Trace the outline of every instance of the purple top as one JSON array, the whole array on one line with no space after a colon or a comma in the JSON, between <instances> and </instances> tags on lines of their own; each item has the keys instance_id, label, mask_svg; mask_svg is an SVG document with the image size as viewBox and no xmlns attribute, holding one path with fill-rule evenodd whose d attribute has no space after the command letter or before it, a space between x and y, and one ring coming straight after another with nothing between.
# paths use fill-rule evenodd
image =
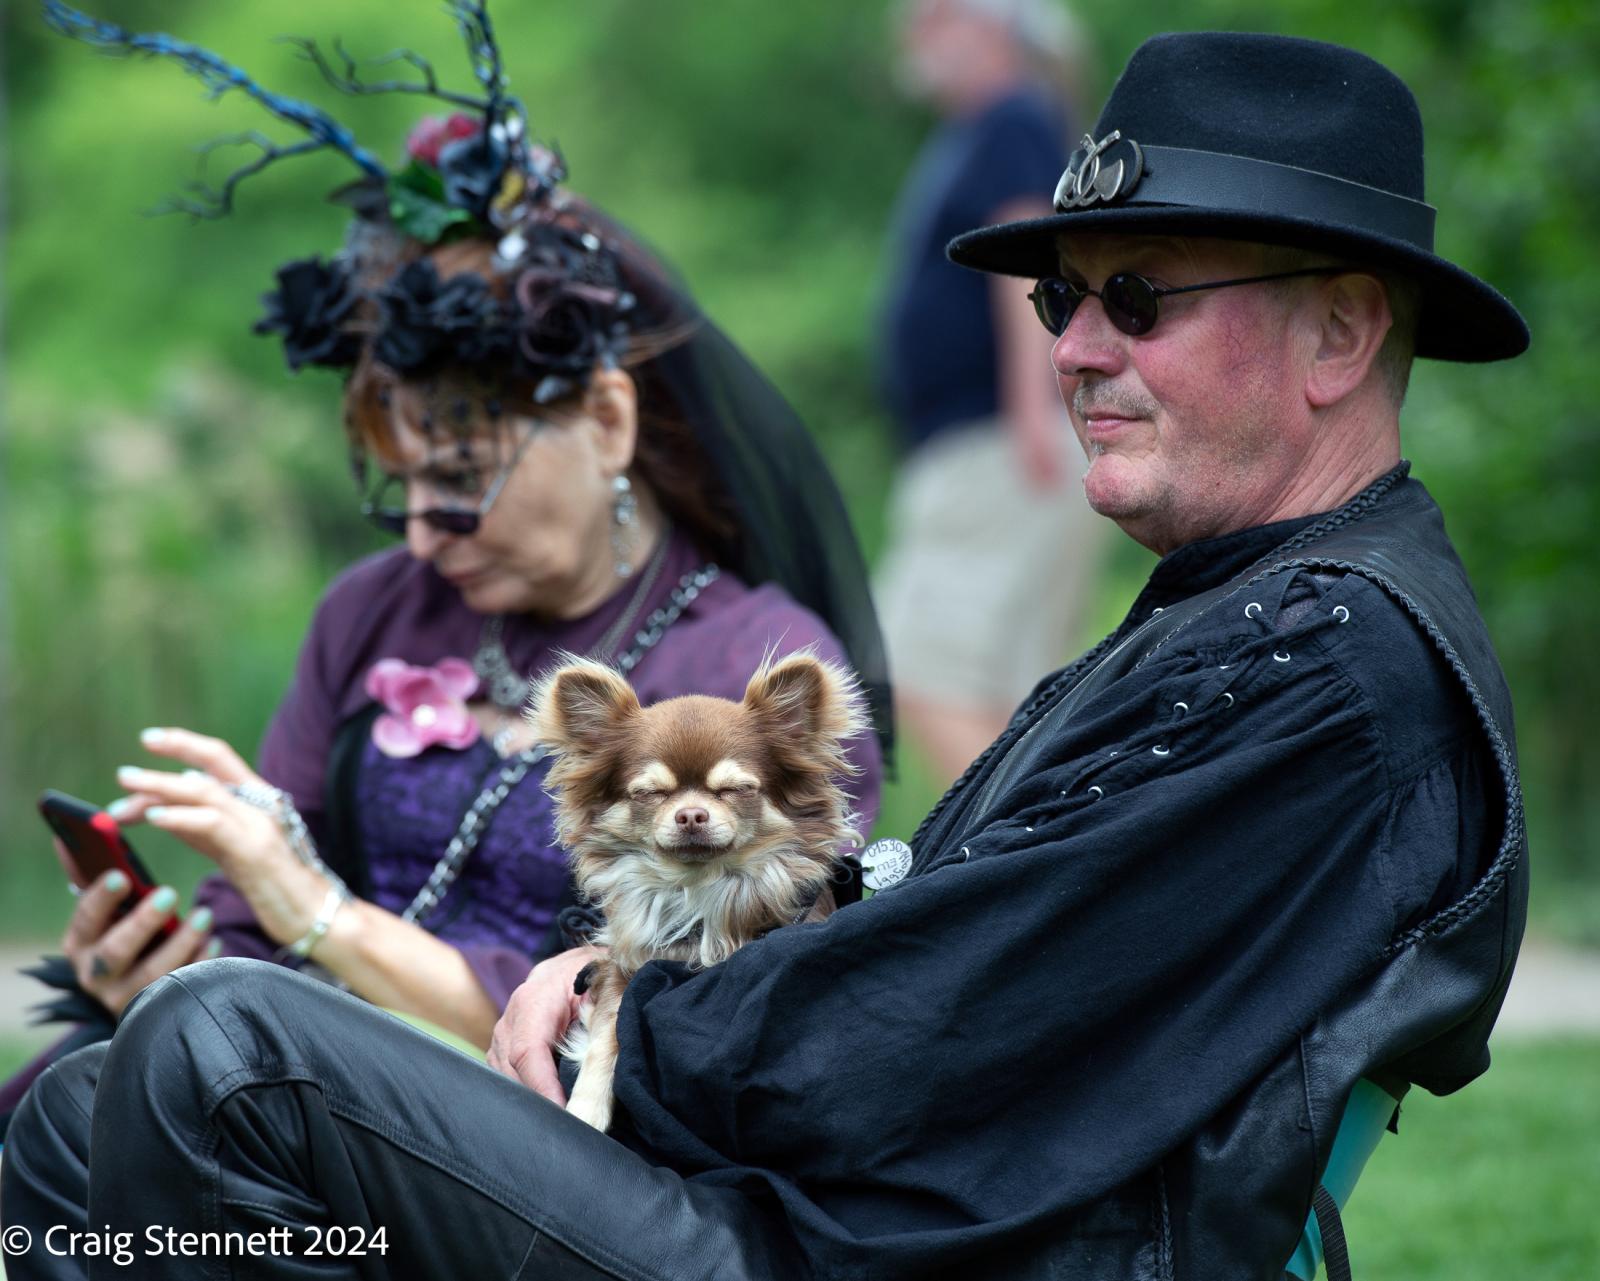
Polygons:
<instances>
[{"instance_id":1,"label":"purple top","mask_svg":"<svg viewBox=\"0 0 1600 1281\"><path fill-rule=\"evenodd\" d=\"M358 561L335 580L319 605L290 686L270 723L257 760L262 777L289 792L316 837L325 833L325 790L329 755L341 723L371 704L362 684L373 663L390 656L429 666L449 656L471 659L483 621L432 568L398 548ZM536 765L501 805L454 885L422 924L459 948L499 1009L524 977L548 929L567 877L565 856L555 841L551 803L543 788L544 768ZM503 763L482 739L463 751L435 746L413 758L391 759L365 744L353 802L376 904L398 913L408 905L439 859L469 805ZM821 658L846 661L840 645L821 620L771 583L752 588L725 572L691 604L629 676L643 704L691 692L739 700L749 677L770 649L782 655L812 646ZM631 582L584 619L548 622L531 616L508 617L502 640L513 667L533 674L549 666L558 652L587 653L633 598ZM276 948L258 928L245 900L219 875L203 881L195 900L212 908L227 954L268 958ZM879 743L871 732L853 742L849 754L862 773L850 784L865 832L876 815L882 771ZM640 618L666 602L674 586L702 560L688 539L676 534L658 580L644 603Z\"/></svg>"}]
</instances>

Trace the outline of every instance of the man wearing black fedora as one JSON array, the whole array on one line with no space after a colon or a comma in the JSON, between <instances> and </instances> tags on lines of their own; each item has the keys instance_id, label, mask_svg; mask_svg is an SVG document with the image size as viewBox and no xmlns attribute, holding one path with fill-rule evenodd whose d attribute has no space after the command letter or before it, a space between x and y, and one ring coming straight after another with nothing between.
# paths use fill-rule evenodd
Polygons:
<instances>
[{"instance_id":1,"label":"man wearing black fedora","mask_svg":"<svg viewBox=\"0 0 1600 1281\"><path fill-rule=\"evenodd\" d=\"M124 1022L106 1059L95 1110L117 1118L118 1153L88 1175L88 1223L202 1232L293 1223L387 1232L379 1274L564 1278L1145 1279L1282 1278L1322 1189L1340 1120L1376 1090L1381 1125L1410 1084L1447 1094L1480 1075L1521 935L1528 882L1509 695L1435 503L1399 457L1399 411L1412 354L1459 361L1514 357L1528 342L1518 313L1491 288L1433 254L1418 106L1396 76L1352 50L1274 36L1163 35L1138 49L1041 219L964 234L949 253L967 266L1028 276L1088 468L1090 504L1163 557L1121 625L1092 651L1040 683L1008 728L927 817L905 857L870 849L878 893L820 923L777 930L710 970L648 965L632 983L619 1018L618 1126L602 1137L517 1082L549 1044L536 971L496 1032L495 1075L358 1002L292 974L215 961L155 984ZM298 1262L262 1257L251 1275L300 1275ZM129 1275L166 1275L141 1255Z\"/></svg>"}]
</instances>

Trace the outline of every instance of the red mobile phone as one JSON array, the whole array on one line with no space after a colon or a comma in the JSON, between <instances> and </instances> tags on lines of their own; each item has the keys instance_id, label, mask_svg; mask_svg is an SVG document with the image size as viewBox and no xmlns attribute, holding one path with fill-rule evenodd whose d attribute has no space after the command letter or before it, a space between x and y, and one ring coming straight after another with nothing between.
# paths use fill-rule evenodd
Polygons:
<instances>
[{"instance_id":1,"label":"red mobile phone","mask_svg":"<svg viewBox=\"0 0 1600 1281\"><path fill-rule=\"evenodd\" d=\"M58 791L50 790L41 795L38 805L42 817L67 850L86 885L111 870L121 871L130 881L134 891L119 905L118 917L124 916L155 888L154 881L110 814L100 807ZM162 927L162 936L170 936L177 928L176 918L170 918Z\"/></svg>"}]
</instances>

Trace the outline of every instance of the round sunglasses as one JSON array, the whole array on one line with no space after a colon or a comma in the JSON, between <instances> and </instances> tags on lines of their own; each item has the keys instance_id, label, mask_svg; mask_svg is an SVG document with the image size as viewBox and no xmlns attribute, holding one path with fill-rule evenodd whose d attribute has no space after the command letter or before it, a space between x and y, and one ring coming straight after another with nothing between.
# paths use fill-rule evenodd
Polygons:
<instances>
[{"instance_id":1,"label":"round sunglasses","mask_svg":"<svg viewBox=\"0 0 1600 1281\"><path fill-rule=\"evenodd\" d=\"M1064 332L1080 304L1090 295L1099 298L1109 321L1120 331L1131 336L1146 336L1153 330L1159 317L1159 299L1168 296L1306 276L1341 274L1346 268L1326 266L1178 287L1160 287L1135 272L1118 272L1109 276L1100 290L1092 290L1057 276L1041 278L1029 295L1042 325L1057 338Z\"/></svg>"},{"instance_id":2,"label":"round sunglasses","mask_svg":"<svg viewBox=\"0 0 1600 1281\"><path fill-rule=\"evenodd\" d=\"M536 428L528 432L496 475L475 506L457 507L437 507L414 511L384 501L397 488L403 499L406 482L402 476L390 475L382 477L377 495L361 504L361 514L386 533L404 537L410 520L420 520L434 530L460 536L471 536L477 532L537 432Z\"/></svg>"}]
</instances>

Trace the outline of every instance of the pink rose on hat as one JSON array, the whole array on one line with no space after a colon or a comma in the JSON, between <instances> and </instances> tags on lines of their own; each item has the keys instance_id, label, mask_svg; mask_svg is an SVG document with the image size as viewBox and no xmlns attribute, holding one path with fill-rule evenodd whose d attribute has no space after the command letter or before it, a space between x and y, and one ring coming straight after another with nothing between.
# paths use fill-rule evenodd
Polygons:
<instances>
[{"instance_id":1,"label":"pink rose on hat","mask_svg":"<svg viewBox=\"0 0 1600 1281\"><path fill-rule=\"evenodd\" d=\"M437 169L439 162L439 154L444 145L452 141L476 136L482 129L481 120L461 113L455 113L447 117L437 116L424 117L412 130L406 144L408 154L417 160Z\"/></svg>"}]
</instances>

